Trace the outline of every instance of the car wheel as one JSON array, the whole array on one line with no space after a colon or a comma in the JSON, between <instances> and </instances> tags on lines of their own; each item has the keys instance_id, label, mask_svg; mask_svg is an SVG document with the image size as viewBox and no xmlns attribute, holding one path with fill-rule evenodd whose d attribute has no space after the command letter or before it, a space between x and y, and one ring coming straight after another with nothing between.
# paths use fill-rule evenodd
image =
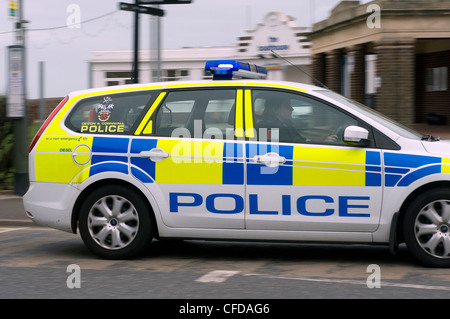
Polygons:
<instances>
[{"instance_id":1,"label":"car wheel","mask_svg":"<svg viewBox=\"0 0 450 319\"><path fill-rule=\"evenodd\" d=\"M85 199L80 211L79 226L80 234L86 246L94 253L103 258L112 259L126 259L135 256L143 251L150 243L152 239L152 219L148 207L138 194L127 188L119 185L110 185L96 190Z\"/></svg>"},{"instance_id":2,"label":"car wheel","mask_svg":"<svg viewBox=\"0 0 450 319\"><path fill-rule=\"evenodd\" d=\"M403 230L406 244L412 255L426 266L437 267L450 267L450 190L441 188L430 190L417 197L411 204L406 212L403 225Z\"/></svg>"}]
</instances>

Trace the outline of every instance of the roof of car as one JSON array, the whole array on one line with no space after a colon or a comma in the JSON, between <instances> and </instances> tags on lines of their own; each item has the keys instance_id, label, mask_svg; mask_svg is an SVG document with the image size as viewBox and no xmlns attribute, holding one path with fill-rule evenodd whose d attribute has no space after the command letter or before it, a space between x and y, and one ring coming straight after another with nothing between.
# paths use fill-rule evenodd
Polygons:
<instances>
[{"instance_id":1,"label":"roof of car","mask_svg":"<svg viewBox=\"0 0 450 319\"><path fill-rule=\"evenodd\" d=\"M240 79L234 79L236 80L214 81L210 80L198 81L187 81L165 82L153 82L141 84L131 84L116 86L110 86L74 91L69 94L71 96L100 93L100 94L109 93L115 93L140 90L153 89L166 89L184 87L203 87L226 86L252 86L273 87L289 89L303 91L303 92L323 89L313 85L295 82L262 80Z\"/></svg>"}]
</instances>

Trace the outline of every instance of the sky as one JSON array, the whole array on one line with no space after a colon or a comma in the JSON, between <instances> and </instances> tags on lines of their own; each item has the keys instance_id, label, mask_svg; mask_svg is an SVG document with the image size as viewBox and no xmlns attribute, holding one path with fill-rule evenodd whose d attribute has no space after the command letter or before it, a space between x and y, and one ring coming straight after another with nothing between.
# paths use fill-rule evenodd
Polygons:
<instances>
[{"instance_id":1,"label":"sky","mask_svg":"<svg viewBox=\"0 0 450 319\"><path fill-rule=\"evenodd\" d=\"M27 55L27 98L39 98L39 62L44 61L44 97L62 97L74 90L88 89L88 61L91 57L91 52L99 50L133 50L133 33L134 13L119 10L119 1L109 0L23 0L23 19L28 21L26 41ZM255 29L258 24L263 22L265 16L272 11L284 12L294 18L298 27L311 27L311 24L326 19L340 0L193 0L191 4L164 5L160 7L166 13L162 19L161 44L163 49L171 48L232 46L236 44L239 37L245 35L245 31ZM8 0L0 0L0 95L6 95L8 64L7 66L7 46L15 44L14 23L9 17ZM140 49L150 49L150 22L151 16L140 14ZM75 28L68 27L76 21L82 22ZM127 1L134 4L134 0ZM366 4L369 0L362 0Z\"/></svg>"}]
</instances>

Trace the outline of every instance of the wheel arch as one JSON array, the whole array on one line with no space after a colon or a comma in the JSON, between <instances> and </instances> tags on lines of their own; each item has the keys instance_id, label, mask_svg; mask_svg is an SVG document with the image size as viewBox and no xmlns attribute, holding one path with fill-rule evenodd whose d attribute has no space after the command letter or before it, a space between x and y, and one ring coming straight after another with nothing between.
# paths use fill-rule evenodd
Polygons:
<instances>
[{"instance_id":1,"label":"wheel arch","mask_svg":"<svg viewBox=\"0 0 450 319\"><path fill-rule=\"evenodd\" d=\"M421 186L408 195L408 196L403 202L400 208L399 212L398 221L396 224L396 232L398 236L398 242L404 242L402 228L403 223L405 214L412 201L420 194L432 189L443 188L448 188L450 192L450 181L437 181L435 182L429 183Z\"/></svg>"},{"instance_id":2,"label":"wheel arch","mask_svg":"<svg viewBox=\"0 0 450 319\"><path fill-rule=\"evenodd\" d=\"M153 208L150 202L143 192L137 187L131 183L121 179L113 178L108 178L97 181L87 186L80 194L77 199L75 203L72 211L71 226L73 233L76 233L78 228L78 223L80 211L82 205L87 196L94 190L102 187L108 185L119 185L124 186L131 189L139 195L148 208L148 211L152 220L153 233L155 234L155 237L159 237L158 228L156 222L155 213Z\"/></svg>"}]
</instances>

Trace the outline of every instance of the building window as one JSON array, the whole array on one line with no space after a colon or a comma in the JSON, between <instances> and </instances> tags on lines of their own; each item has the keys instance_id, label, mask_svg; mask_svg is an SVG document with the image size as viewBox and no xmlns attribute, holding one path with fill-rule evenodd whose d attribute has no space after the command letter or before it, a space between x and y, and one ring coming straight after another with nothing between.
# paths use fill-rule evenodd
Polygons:
<instances>
[{"instance_id":1,"label":"building window","mask_svg":"<svg viewBox=\"0 0 450 319\"><path fill-rule=\"evenodd\" d=\"M131 79L132 75L132 72L126 71L107 71L109 72L105 72L105 78L106 84L107 86L111 86L127 84L132 83Z\"/></svg>"},{"instance_id":2,"label":"building window","mask_svg":"<svg viewBox=\"0 0 450 319\"><path fill-rule=\"evenodd\" d=\"M119 81L107 81L107 86L114 86L119 85Z\"/></svg>"},{"instance_id":3,"label":"building window","mask_svg":"<svg viewBox=\"0 0 450 319\"><path fill-rule=\"evenodd\" d=\"M167 70L167 81L175 81L176 79L176 70Z\"/></svg>"},{"instance_id":4,"label":"building window","mask_svg":"<svg viewBox=\"0 0 450 319\"><path fill-rule=\"evenodd\" d=\"M426 92L441 91L446 91L448 86L447 80L448 78L448 67L438 67L434 68L427 68L426 71Z\"/></svg>"},{"instance_id":5,"label":"building window","mask_svg":"<svg viewBox=\"0 0 450 319\"><path fill-rule=\"evenodd\" d=\"M115 71L113 72L106 72L106 78L131 78L132 76L132 72L124 71Z\"/></svg>"},{"instance_id":6,"label":"building window","mask_svg":"<svg viewBox=\"0 0 450 319\"><path fill-rule=\"evenodd\" d=\"M202 79L205 80L212 80L213 78L213 77L210 71L208 70L207 72L205 69Z\"/></svg>"},{"instance_id":7,"label":"building window","mask_svg":"<svg viewBox=\"0 0 450 319\"><path fill-rule=\"evenodd\" d=\"M187 77L189 74L188 70L181 70L180 73L181 77Z\"/></svg>"},{"instance_id":8,"label":"building window","mask_svg":"<svg viewBox=\"0 0 450 319\"><path fill-rule=\"evenodd\" d=\"M189 71L187 70L182 70L171 69L167 70L163 70L162 73L162 81L172 81L187 80L189 76Z\"/></svg>"}]
</instances>

